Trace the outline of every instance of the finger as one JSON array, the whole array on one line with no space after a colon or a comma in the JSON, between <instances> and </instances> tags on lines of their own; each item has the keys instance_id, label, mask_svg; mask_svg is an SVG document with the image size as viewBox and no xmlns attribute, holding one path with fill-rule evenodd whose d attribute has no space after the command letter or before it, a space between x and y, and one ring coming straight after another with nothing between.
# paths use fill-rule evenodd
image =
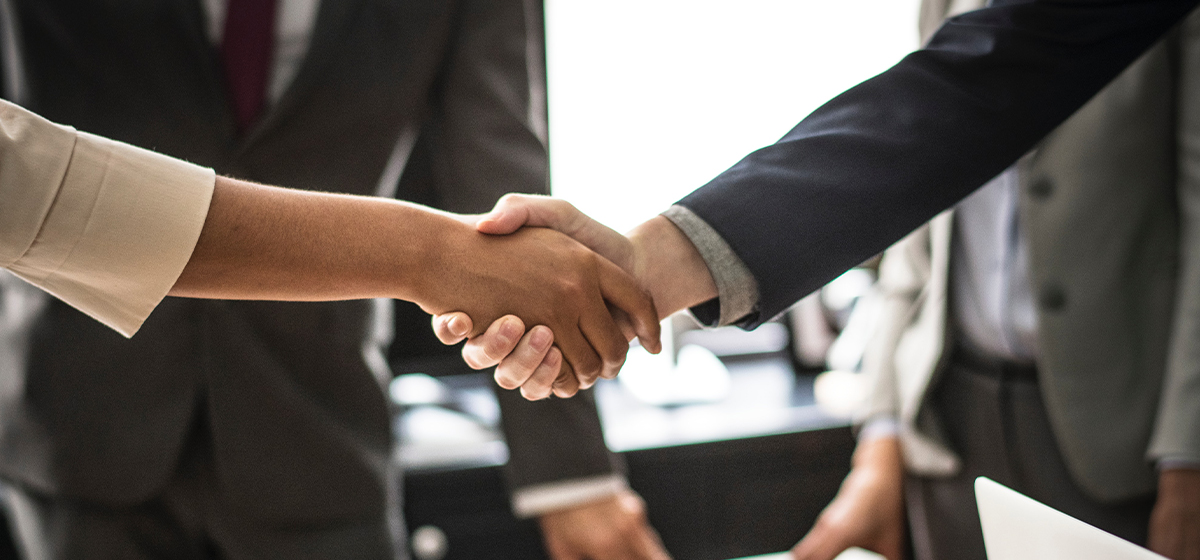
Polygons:
<instances>
[{"instance_id":1,"label":"finger","mask_svg":"<svg viewBox=\"0 0 1200 560\"><path fill-rule=\"evenodd\" d=\"M550 560L584 560L584 557L579 553L573 550L561 539L555 539L547 538L545 541L547 555Z\"/></svg>"},{"instance_id":2,"label":"finger","mask_svg":"<svg viewBox=\"0 0 1200 560\"><path fill-rule=\"evenodd\" d=\"M474 369L484 369L496 365L512 352L521 339L525 330L525 325L521 319L512 315L508 315L494 321L484 333L468 341L462 350L462 354L465 362Z\"/></svg>"},{"instance_id":3,"label":"finger","mask_svg":"<svg viewBox=\"0 0 1200 560\"><path fill-rule=\"evenodd\" d=\"M601 374L605 364L582 332L578 328L567 333L555 332L556 346L562 351L565 362L569 363L579 381L581 386L587 387ZM547 390L551 386L547 385Z\"/></svg>"},{"instance_id":4,"label":"finger","mask_svg":"<svg viewBox=\"0 0 1200 560\"><path fill-rule=\"evenodd\" d=\"M569 235L579 228L579 224L584 215L568 202L544 196L510 193L499 200L493 210L479 219L476 223L477 230L483 233L498 235L510 234L522 227L547 227Z\"/></svg>"},{"instance_id":5,"label":"finger","mask_svg":"<svg viewBox=\"0 0 1200 560\"><path fill-rule=\"evenodd\" d=\"M568 364L564 362L552 386L553 393L560 398L569 398L577 394L581 387L578 379Z\"/></svg>"},{"instance_id":6,"label":"finger","mask_svg":"<svg viewBox=\"0 0 1200 560\"><path fill-rule=\"evenodd\" d=\"M652 353L659 353L662 348L660 337L661 329L658 314L651 297L626 273L607 259L597 259L601 293L605 300L623 312L628 316L643 347Z\"/></svg>"},{"instance_id":7,"label":"finger","mask_svg":"<svg viewBox=\"0 0 1200 560\"><path fill-rule=\"evenodd\" d=\"M1160 507L1152 513L1147 545L1151 550L1169 558L1183 560L1178 553L1182 550L1183 537L1178 530L1176 517L1170 514L1170 509Z\"/></svg>"},{"instance_id":8,"label":"finger","mask_svg":"<svg viewBox=\"0 0 1200 560\"><path fill-rule=\"evenodd\" d=\"M1181 527L1181 531L1185 536L1181 544L1182 548L1180 555L1184 560L1195 560L1200 559L1200 518L1193 514L1184 519L1185 526Z\"/></svg>"},{"instance_id":9,"label":"finger","mask_svg":"<svg viewBox=\"0 0 1200 560\"><path fill-rule=\"evenodd\" d=\"M610 304L607 305L610 314L628 343L637 337L636 331L633 325L632 320L624 311Z\"/></svg>"},{"instance_id":10,"label":"finger","mask_svg":"<svg viewBox=\"0 0 1200 560\"><path fill-rule=\"evenodd\" d=\"M841 538L833 534L819 522L791 551L793 557L797 560L832 560L849 547Z\"/></svg>"},{"instance_id":11,"label":"finger","mask_svg":"<svg viewBox=\"0 0 1200 560\"><path fill-rule=\"evenodd\" d=\"M624 363L629 349L629 342L624 336L612 317L603 301L597 299L581 317L581 330L602 361L601 377L608 379L615 378L621 367Z\"/></svg>"},{"instance_id":12,"label":"finger","mask_svg":"<svg viewBox=\"0 0 1200 560\"><path fill-rule=\"evenodd\" d=\"M649 560L670 560L670 556L667 554L659 536L655 530L647 524L643 524L637 531L635 537L631 540L631 544L634 550L634 558Z\"/></svg>"},{"instance_id":13,"label":"finger","mask_svg":"<svg viewBox=\"0 0 1200 560\"><path fill-rule=\"evenodd\" d=\"M519 387L534 374L536 370L547 356L553 343L553 332L547 327L539 325L529 330L509 355L500 360L494 375L497 384L506 389L511 389Z\"/></svg>"},{"instance_id":14,"label":"finger","mask_svg":"<svg viewBox=\"0 0 1200 560\"><path fill-rule=\"evenodd\" d=\"M561 351L557 348L552 348L547 355L548 360L544 363L539 364L527 381L520 386L523 397L531 401L544 399L550 397L552 390L552 386L559 370L558 366L562 361Z\"/></svg>"},{"instance_id":15,"label":"finger","mask_svg":"<svg viewBox=\"0 0 1200 560\"><path fill-rule=\"evenodd\" d=\"M434 332L440 342L446 345L454 345L466 338L473 328L472 322L469 316L461 312L452 312L433 316L431 321Z\"/></svg>"}]
</instances>

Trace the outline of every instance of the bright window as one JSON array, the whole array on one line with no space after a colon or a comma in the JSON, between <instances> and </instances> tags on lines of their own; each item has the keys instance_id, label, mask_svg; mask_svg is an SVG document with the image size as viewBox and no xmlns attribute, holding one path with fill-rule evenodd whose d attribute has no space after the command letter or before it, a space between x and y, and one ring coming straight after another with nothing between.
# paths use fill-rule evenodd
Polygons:
<instances>
[{"instance_id":1,"label":"bright window","mask_svg":"<svg viewBox=\"0 0 1200 560\"><path fill-rule=\"evenodd\" d=\"M813 110L836 94L892 65L916 46L916 0L546 0L547 47L552 175L553 191L603 222L623 232L660 211L757 148L772 143Z\"/></svg>"}]
</instances>

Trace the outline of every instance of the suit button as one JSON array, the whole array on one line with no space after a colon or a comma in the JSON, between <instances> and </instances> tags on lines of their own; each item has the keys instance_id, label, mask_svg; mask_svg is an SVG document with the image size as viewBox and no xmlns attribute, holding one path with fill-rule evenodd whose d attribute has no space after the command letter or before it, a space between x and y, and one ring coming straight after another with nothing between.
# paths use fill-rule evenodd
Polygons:
<instances>
[{"instance_id":1,"label":"suit button","mask_svg":"<svg viewBox=\"0 0 1200 560\"><path fill-rule=\"evenodd\" d=\"M1066 293L1060 286L1054 285L1043 286L1038 295L1038 303L1043 310L1050 311L1059 311L1066 307L1067 301Z\"/></svg>"},{"instance_id":2,"label":"suit button","mask_svg":"<svg viewBox=\"0 0 1200 560\"><path fill-rule=\"evenodd\" d=\"M1029 192L1034 198L1043 200L1049 198L1053 192L1053 183L1048 179L1042 178L1034 181L1029 187Z\"/></svg>"}]
</instances>

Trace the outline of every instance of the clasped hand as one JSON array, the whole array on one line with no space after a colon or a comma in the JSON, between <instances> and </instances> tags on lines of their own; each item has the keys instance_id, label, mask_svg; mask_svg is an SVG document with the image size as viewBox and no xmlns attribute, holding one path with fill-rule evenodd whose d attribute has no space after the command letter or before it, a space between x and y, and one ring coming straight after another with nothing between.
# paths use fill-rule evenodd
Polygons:
<instances>
[{"instance_id":1,"label":"clasped hand","mask_svg":"<svg viewBox=\"0 0 1200 560\"><path fill-rule=\"evenodd\" d=\"M495 236L518 236L537 231L554 230L571 238L602 256L605 272L612 267L628 273L652 299L657 314L652 322L657 330L658 321L672 312L716 297L715 285L702 258L688 239L664 217L656 217L635 228L627 237L594 221L566 202L546 197L512 194L503 198L492 212L475 222L478 231ZM468 314L458 312L436 315L432 321L435 332L443 343L453 344L470 337L463 351L465 361L477 370L497 365L495 379L500 386L509 389L520 388L525 398L538 399L554 394L561 397L573 396L580 388L588 388L599 378L614 378L622 365L629 341L637 335L646 349L656 354L661 348L656 329L651 337L643 335L651 330L644 316L629 316L633 305L616 305L610 308L612 315L597 323L611 321L620 326L625 337L620 344L605 339L605 352L615 353L620 345L620 360L607 360L604 367L580 367L587 364L570 359L573 351L582 353L577 341L565 341L556 325L533 321L530 314L516 314L502 317L490 325L484 334L479 336Z\"/></svg>"},{"instance_id":2,"label":"clasped hand","mask_svg":"<svg viewBox=\"0 0 1200 560\"><path fill-rule=\"evenodd\" d=\"M460 310L468 310L434 320L447 332L458 332L459 338L483 334L483 328L473 326L492 324L487 339L517 340L526 323L543 327L524 336L526 343L538 343L546 350L538 359L557 376L560 370L573 372L570 378L614 377L624 362L631 338L638 337L647 348L658 351L660 322L652 300L627 272L574 239L548 228L513 228L501 237L456 229L438 244L445 252L431 264L434 274L423 275L429 279L419 303L425 311L435 315ZM550 391L531 385L522 389L527 399L546 398ZM516 388L525 382L498 377L505 388ZM578 388L566 381L560 391L574 393ZM468 359L471 365L486 367L480 360Z\"/></svg>"}]
</instances>

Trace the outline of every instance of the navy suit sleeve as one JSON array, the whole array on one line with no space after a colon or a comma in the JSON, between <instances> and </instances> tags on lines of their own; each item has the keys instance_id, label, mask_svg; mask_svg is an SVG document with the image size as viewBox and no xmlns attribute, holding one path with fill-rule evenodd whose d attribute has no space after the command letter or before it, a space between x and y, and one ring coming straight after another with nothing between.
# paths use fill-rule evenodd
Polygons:
<instances>
[{"instance_id":1,"label":"navy suit sleeve","mask_svg":"<svg viewBox=\"0 0 1200 560\"><path fill-rule=\"evenodd\" d=\"M809 116L775 144L755 152L679 202L710 224L743 260L759 284L759 306L739 324L749 329L773 317L841 272L869 258L979 187L1020 157L1107 84L1186 15L1200 0L1028 0L1005 2L949 20L922 50L912 53L894 67L835 98Z\"/></svg>"}]
</instances>

